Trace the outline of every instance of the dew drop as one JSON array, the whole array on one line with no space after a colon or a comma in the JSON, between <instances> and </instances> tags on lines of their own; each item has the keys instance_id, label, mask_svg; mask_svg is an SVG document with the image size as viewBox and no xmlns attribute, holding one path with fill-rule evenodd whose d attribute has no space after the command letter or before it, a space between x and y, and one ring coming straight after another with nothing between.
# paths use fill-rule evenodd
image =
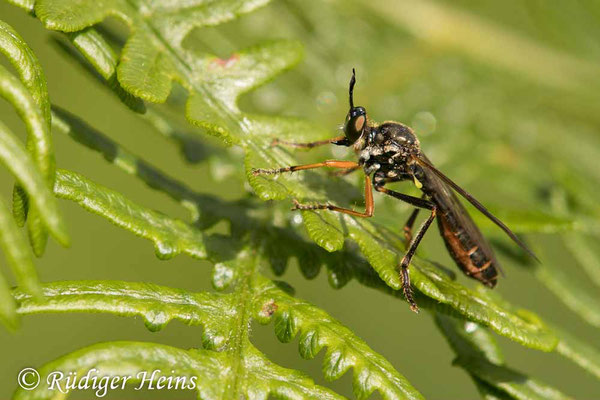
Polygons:
<instances>
[{"instance_id":1,"label":"dew drop","mask_svg":"<svg viewBox=\"0 0 600 400\"><path fill-rule=\"evenodd\" d=\"M418 135L423 136L431 134L436 130L437 123L437 119L431 112L425 111L421 111L416 114L412 120L411 125L417 134Z\"/></svg>"},{"instance_id":2,"label":"dew drop","mask_svg":"<svg viewBox=\"0 0 600 400\"><path fill-rule=\"evenodd\" d=\"M472 322L466 322L464 326L465 331L468 333L474 333L477 328L477 324L476 324Z\"/></svg>"},{"instance_id":3,"label":"dew drop","mask_svg":"<svg viewBox=\"0 0 600 400\"><path fill-rule=\"evenodd\" d=\"M292 218L292 222L294 225L298 225L302 223L302 217L300 213L295 213L293 217Z\"/></svg>"},{"instance_id":4,"label":"dew drop","mask_svg":"<svg viewBox=\"0 0 600 400\"><path fill-rule=\"evenodd\" d=\"M322 91L317 95L315 100L317 109L321 112L326 112L331 110L337 106L337 97L333 92L329 91Z\"/></svg>"}]
</instances>

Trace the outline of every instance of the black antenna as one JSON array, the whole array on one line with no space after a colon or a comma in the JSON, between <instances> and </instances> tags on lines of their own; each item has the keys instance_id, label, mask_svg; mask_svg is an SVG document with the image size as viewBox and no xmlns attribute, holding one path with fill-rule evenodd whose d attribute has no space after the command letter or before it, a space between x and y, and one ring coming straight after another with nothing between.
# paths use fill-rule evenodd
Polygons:
<instances>
[{"instance_id":1,"label":"black antenna","mask_svg":"<svg viewBox=\"0 0 600 400\"><path fill-rule=\"evenodd\" d=\"M351 110L353 107L354 109L353 98L353 91L356 81L355 74L355 70L353 67L352 71L352 75L349 86L349 100Z\"/></svg>"}]
</instances>

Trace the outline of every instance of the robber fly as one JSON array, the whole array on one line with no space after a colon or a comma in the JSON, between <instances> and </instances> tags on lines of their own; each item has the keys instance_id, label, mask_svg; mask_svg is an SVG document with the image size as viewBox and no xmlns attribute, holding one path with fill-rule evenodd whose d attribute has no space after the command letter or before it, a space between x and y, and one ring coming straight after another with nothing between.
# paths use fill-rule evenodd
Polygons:
<instances>
[{"instance_id":1,"label":"robber fly","mask_svg":"<svg viewBox=\"0 0 600 400\"><path fill-rule=\"evenodd\" d=\"M401 123L390 121L378 124L368 119L365 108L353 104L353 92L356 81L354 68L349 86L349 110L343 126L344 135L327 140L307 143L288 142L275 139L273 143L296 147L311 148L325 144L352 147L358 156L358 162L335 160L329 160L318 163L271 169L253 169L253 175L274 174L325 167L341 169L343 174L363 168L365 176L365 211L361 212L328 204L306 205L294 200L294 210L328 210L347 214L358 217L372 217L374 209L372 189L408 203L415 207L404 227L403 232L408 244L408 250L400 262L399 271L401 275L403 292L412 310L418 313L418 307L413 298L408 268L412 258L424 235L436 218L441 235L450 254L460 269L468 276L491 288L496 285L500 267L489 244L483 236L455 194L457 192L497 225L515 242L533 257L537 259L533 253L506 225L493 215L478 201L432 165L428 158L421 151L419 141L411 128ZM423 192L423 196L419 198L388 189L386 183L410 180ZM431 213L413 237L412 229L420 209L426 209Z\"/></svg>"}]
</instances>

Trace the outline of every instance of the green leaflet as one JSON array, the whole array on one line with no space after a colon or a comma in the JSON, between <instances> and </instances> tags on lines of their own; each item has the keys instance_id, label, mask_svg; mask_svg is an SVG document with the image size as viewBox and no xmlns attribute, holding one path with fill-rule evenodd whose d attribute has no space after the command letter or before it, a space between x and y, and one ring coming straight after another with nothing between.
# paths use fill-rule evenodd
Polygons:
<instances>
[{"instance_id":1,"label":"green leaflet","mask_svg":"<svg viewBox=\"0 0 600 400\"><path fill-rule=\"evenodd\" d=\"M46 240L46 227L63 244L68 244L68 237L57 207L56 201L52 196L44 180L52 181L54 167L48 130L49 114L49 102L47 97L46 84L41 68L30 48L10 26L0 20L0 52L6 56L15 69L20 79L15 78L9 71L0 65L0 96L13 105L26 126L28 134L28 145L31 155L23 147L8 128L0 120L0 164L7 168L17 181L14 192L16 225L4 202L0 200L0 246L19 284L26 291L37 298L40 294L40 288L32 257L26 244L19 231L17 224L24 224L30 196L32 208L29 230L35 254L41 254ZM7 327L14 328L19 324L13 300L9 298L7 282L0 275L0 319Z\"/></svg>"},{"instance_id":2,"label":"green leaflet","mask_svg":"<svg viewBox=\"0 0 600 400\"><path fill-rule=\"evenodd\" d=\"M53 198L32 158L14 136L2 122L0 122L0 163L6 167L15 177L19 184L27 193L31 203L39 210L40 216L44 224L58 241L64 245L67 245L69 241L64 224L59 212L56 200ZM0 66L0 80L2 80L2 74L4 70Z\"/></svg>"},{"instance_id":3,"label":"green leaflet","mask_svg":"<svg viewBox=\"0 0 600 400\"><path fill-rule=\"evenodd\" d=\"M28 251L27 245L19 235L18 228L13 220L10 212L4 202L0 198L0 246L8 258L12 268L18 268L19 264L16 263L21 255L27 254L29 259L25 258L25 266L33 266ZM10 288L3 275L0 273L0 321L8 328L12 330L16 329L19 324L18 316L16 312L16 304L10 293ZM36 280L30 284L30 289L40 289L36 285L38 280ZM29 279L35 276L35 269L33 269L34 275L24 275Z\"/></svg>"},{"instance_id":4,"label":"green leaflet","mask_svg":"<svg viewBox=\"0 0 600 400\"><path fill-rule=\"evenodd\" d=\"M600 270L596 261L598 254L592 250L589 244L589 238L580 233L574 232L572 233L567 233L563 235L564 241L570 252L587 274L592 282L597 286L600 287Z\"/></svg>"},{"instance_id":5,"label":"green leaflet","mask_svg":"<svg viewBox=\"0 0 600 400\"><path fill-rule=\"evenodd\" d=\"M182 48L181 42L193 28L219 24L251 11L267 3L267 0L224 0L204 5L148 4L117 0L99 4L91 0L79 2L75 8L69 1L38 1L35 6L36 14L48 28L70 32L78 31L101 21L110 14L120 16L132 29L132 34L124 48L117 71L119 82L126 90L135 96L151 102L164 102L171 91L171 80L177 80L191 93L186 112L190 120L229 141L239 141L240 132L250 133L235 105L235 101L239 95L272 78L277 72L288 68L298 60L301 52L298 44L286 41L274 42L260 45L233 55L229 60L222 60L210 55L195 54Z\"/></svg>"},{"instance_id":6,"label":"green leaflet","mask_svg":"<svg viewBox=\"0 0 600 400\"><path fill-rule=\"evenodd\" d=\"M572 310L583 318L584 321L596 327L600 327L600 296L595 292L590 291L576 276L565 271L563 265L557 265L556 261L551 257L543 257L547 261L542 265L536 265L534 268L534 275L541 281L566 305Z\"/></svg>"},{"instance_id":7,"label":"green leaflet","mask_svg":"<svg viewBox=\"0 0 600 400\"><path fill-rule=\"evenodd\" d=\"M28 293L38 298L41 293L37 274L31 254L28 247L8 209L4 202L0 198L0 248L6 257L8 263L15 276L18 283L21 288Z\"/></svg>"},{"instance_id":8,"label":"green leaflet","mask_svg":"<svg viewBox=\"0 0 600 400\"><path fill-rule=\"evenodd\" d=\"M480 62L488 63L495 68L502 68L519 74L539 83L553 87L571 90L580 90L586 86L587 82L597 80L599 76L595 65L564 52L545 46L540 42L532 40L526 36L517 34L501 25L480 17L466 9L462 11L460 7L451 7L432 1L409 0L401 7L390 7L385 1L377 0L365 3L369 8L392 24L403 28L419 39L438 47L450 49ZM444 26L456 35L446 35L444 30L438 29L439 26Z\"/></svg>"},{"instance_id":9,"label":"green leaflet","mask_svg":"<svg viewBox=\"0 0 600 400\"><path fill-rule=\"evenodd\" d=\"M57 41L58 45L68 54L78 59L84 58L93 66L88 70L99 73L104 80L106 84L119 98L122 102L135 112L142 113L147 111L143 101L124 90L118 82L117 73L117 57L113 49L106 42L102 36L91 27L82 31L68 34L67 36L72 44L79 52L77 53L60 41Z\"/></svg>"},{"instance_id":10,"label":"green leaflet","mask_svg":"<svg viewBox=\"0 0 600 400\"><path fill-rule=\"evenodd\" d=\"M0 53L3 53L18 73L20 80L27 89L40 109L44 120L49 123L50 119L50 103L47 91L45 77L42 69L36 57L30 48L14 29L4 22L0 20Z\"/></svg>"},{"instance_id":11,"label":"green leaflet","mask_svg":"<svg viewBox=\"0 0 600 400\"><path fill-rule=\"evenodd\" d=\"M319 308L290 296L275 286L269 281L263 280L258 289L255 298L255 317L264 324L274 320L276 334L281 342L290 342L299 334L299 350L302 358L313 359L323 348L327 348L323 362L323 369L326 379L331 380L338 379L353 367L353 389L357 398L366 400L376 389L384 399L423 399L420 393L416 391L404 377L397 372L387 360L369 348L366 343L357 337L348 329Z\"/></svg>"},{"instance_id":12,"label":"green leaflet","mask_svg":"<svg viewBox=\"0 0 600 400\"><path fill-rule=\"evenodd\" d=\"M224 153L221 148L212 147L207 150L208 146L200 141L192 131L192 127L188 125L184 128L173 121L165 117L163 112L153 107L147 108L143 101L124 90L118 81L117 74L118 56L104 38L94 28L88 28L82 31L71 33L67 35L70 41L76 49L74 50L61 40L55 38L55 42L60 50L73 59L89 73L96 77L100 83L106 86L126 105L134 111L140 113L162 134L166 137L177 141L183 154L188 162L196 163L212 156L216 156Z\"/></svg>"},{"instance_id":13,"label":"green leaflet","mask_svg":"<svg viewBox=\"0 0 600 400\"><path fill-rule=\"evenodd\" d=\"M19 326L19 320L18 316L16 312L16 308L14 300L10 294L10 288L3 275L0 275L0 321L4 326L10 330L16 330Z\"/></svg>"},{"instance_id":14,"label":"green leaflet","mask_svg":"<svg viewBox=\"0 0 600 400\"><path fill-rule=\"evenodd\" d=\"M36 0L7 0L7 2L14 5L22 8L32 13L35 1Z\"/></svg>"},{"instance_id":15,"label":"green leaflet","mask_svg":"<svg viewBox=\"0 0 600 400\"><path fill-rule=\"evenodd\" d=\"M182 319L182 313L187 314L186 319L189 323L190 310L185 308L181 310L181 299L176 308L166 309L158 303L165 299L182 298L181 292L165 293L166 289L147 285L110 282L94 282L90 283L60 283L46 286L44 292L49 298L47 303L38 304L30 300L23 301L21 296L16 297L22 301L21 313L45 312L92 311L116 312L121 315L143 315L148 326L153 329L158 329L172 318ZM166 229L158 229L156 233L148 230L148 220L153 228L172 225L165 218L157 223L155 213L133 204L120 195L91 183L73 173L58 170L56 187L57 195L77 201L89 210L103 215L118 225L157 242ZM377 388L381 389L388 398L420 398L419 394L385 360L368 349L365 344L357 339L352 339L351 331L346 331L344 341L354 340L361 351L369 351L371 355L366 358L372 368L361 367L355 374L355 390L364 396ZM226 263L217 263L216 272L224 271L215 275L215 282L219 282L220 276L227 276L228 285L237 271L245 269L256 262L248 258L248 251L238 251L236 264ZM217 347L223 344L223 340L213 338L214 332L207 322L207 332L203 342L212 343L211 347ZM333 352L326 365L338 367L341 355L337 352ZM186 246L198 244L190 241L182 244L176 251L190 253ZM331 371L325 375L332 379L339 377L343 371ZM215 314L220 320L225 312L220 308ZM224 287L224 283L214 283L218 287ZM184 297L189 301L190 294ZM378 377L368 378L373 374ZM179 237L186 236L180 232Z\"/></svg>"},{"instance_id":16,"label":"green leaflet","mask_svg":"<svg viewBox=\"0 0 600 400\"><path fill-rule=\"evenodd\" d=\"M305 375L297 371L291 370L277 366L266 359L257 349L249 344L244 355L244 366L248 372L248 378L236 393L227 394L224 398L242 398L244 393L249 398L267 399L269 394L276 398L291 399L302 398L319 400L323 399L328 400L339 399L343 399L343 397L334 393L330 390L320 386L315 385L313 381Z\"/></svg>"},{"instance_id":17,"label":"green leaflet","mask_svg":"<svg viewBox=\"0 0 600 400\"><path fill-rule=\"evenodd\" d=\"M560 341L555 351L560 354L569 359L596 377L600 379L600 349L586 343L563 330L553 326L552 328L560 338Z\"/></svg>"},{"instance_id":18,"label":"green leaflet","mask_svg":"<svg viewBox=\"0 0 600 400\"><path fill-rule=\"evenodd\" d=\"M309 237L326 250L331 252L341 250L344 244L344 238L342 224L341 226L339 215L332 213L321 213L308 211L301 212L304 224L308 233Z\"/></svg>"},{"instance_id":19,"label":"green leaflet","mask_svg":"<svg viewBox=\"0 0 600 400\"><path fill-rule=\"evenodd\" d=\"M141 316L149 330L158 331L175 319L190 325L202 325L204 329L202 342L205 348L221 349L230 335L231 328L231 318L235 313L235 307L230 295L203 293L193 293L147 283L115 281L67 281L43 284L44 301L37 300L17 289L13 294L19 306L18 311L21 315L48 313L61 313L84 312L91 313L104 312L126 317Z\"/></svg>"},{"instance_id":20,"label":"green leaflet","mask_svg":"<svg viewBox=\"0 0 600 400\"><path fill-rule=\"evenodd\" d=\"M0 70L0 95L12 104L21 118L25 123L28 132L27 147L46 182L48 187L53 187L55 166L50 129L50 103L47 91L45 77L37 59L31 50L23 40L9 25L0 20L0 52L6 56L16 70L23 86L17 84L17 80L11 78L4 69ZM45 248L47 237L47 232L43 225L43 216L39 215L41 211L34 207L30 211L30 222L28 226L30 240L35 254L41 256ZM15 206L14 210L17 221L21 224L25 222L28 201L22 187L16 186L14 193ZM56 237L63 244L67 243L65 237Z\"/></svg>"},{"instance_id":21,"label":"green leaflet","mask_svg":"<svg viewBox=\"0 0 600 400\"><path fill-rule=\"evenodd\" d=\"M524 233L542 233L549 234L565 232L583 228L577 224L576 219L563 216L558 216L554 214L542 212L537 210L522 210L502 208L503 209L495 209L491 208L490 211L514 231ZM493 229L495 225L487 218L473 208L469 206L470 213L477 224L484 229Z\"/></svg>"},{"instance_id":22,"label":"green leaflet","mask_svg":"<svg viewBox=\"0 0 600 400\"><path fill-rule=\"evenodd\" d=\"M485 400L514 400L510 395L483 381L473 376L471 376L481 396Z\"/></svg>"},{"instance_id":23,"label":"green leaflet","mask_svg":"<svg viewBox=\"0 0 600 400\"><path fill-rule=\"evenodd\" d=\"M458 358L456 364L471 372L475 376L482 381L506 393L516 400L567 400L572 398L539 381L506 367L498 366L482 359L464 359Z\"/></svg>"},{"instance_id":24,"label":"green leaflet","mask_svg":"<svg viewBox=\"0 0 600 400\"><path fill-rule=\"evenodd\" d=\"M480 358L485 359L495 364L500 365L504 363L504 357L494 337L489 331L474 323L470 322L462 321L449 317L435 314L434 319L438 328L443 334L453 350L459 356L466 358Z\"/></svg>"},{"instance_id":25,"label":"green leaflet","mask_svg":"<svg viewBox=\"0 0 600 400\"><path fill-rule=\"evenodd\" d=\"M486 293L491 291L482 287L478 287L474 290L465 288L461 285L453 281L445 274L421 262L417 267L423 273L411 274L415 287L428 296L452 307L464 316L471 320L487 326L495 332L518 342L526 346L546 351L552 351L558 343L558 338L543 324L539 322L539 318L532 312L525 310L512 310L494 297L490 298ZM437 292L441 294L436 298Z\"/></svg>"},{"instance_id":26,"label":"green leaflet","mask_svg":"<svg viewBox=\"0 0 600 400\"><path fill-rule=\"evenodd\" d=\"M503 399L528 400L566 400L571 399L553 388L518 372L503 366L503 358L499 348L490 333L480 326L474 323L461 321L436 314L435 320L438 327L445 336L457 356L455 364L465 369L477 383L478 387L486 399L493 399L498 398Z\"/></svg>"},{"instance_id":27,"label":"green leaflet","mask_svg":"<svg viewBox=\"0 0 600 400\"><path fill-rule=\"evenodd\" d=\"M497 292L493 293L484 289L478 290L484 298L491 299L496 303L536 325L541 326L548 327L559 340L557 345L553 350L570 360L596 377L600 376L600 350L587 344L581 340L573 336L564 330L546 323L540 319L537 315L533 314L526 310L518 309L504 300Z\"/></svg>"},{"instance_id":28,"label":"green leaflet","mask_svg":"<svg viewBox=\"0 0 600 400\"><path fill-rule=\"evenodd\" d=\"M96 184L73 172L58 169L55 187L55 194L59 197L77 202L83 207L89 211L107 218L116 225L128 230L137 235L154 242L156 256L162 259L168 259L180 253L184 253L196 258L205 258L206 254L202 233L189 226L182 221L173 219L155 211L143 208L127 199L121 194Z\"/></svg>"},{"instance_id":29,"label":"green leaflet","mask_svg":"<svg viewBox=\"0 0 600 400\"><path fill-rule=\"evenodd\" d=\"M178 376L190 378L185 382L190 383L192 377L196 377L195 391L198 399L206 400L243 397L266 399L270 394L285 399L305 398L310 399L337 399L341 398L329 390L317 385L311 380L298 372L279 367L271 363L257 350L250 345L244 356L245 377L243 386L232 385L236 379L231 354L206 350L184 350L160 344L136 342L108 342L87 347L71 353L43 366L39 370L42 382L46 382L47 376L54 371L60 371L66 375L70 372L77 372L81 377L94 368L99 371L97 376L104 374L111 376L131 376L127 383L131 387L138 387L143 377L138 373L146 371L150 377L154 370L169 371L163 376ZM17 390L13 399L18 400L49 399L56 395L56 391L48 390L46 385L41 384L33 391ZM232 386L240 390L236 393L227 393ZM159 379L153 379L154 386L158 387Z\"/></svg>"}]
</instances>

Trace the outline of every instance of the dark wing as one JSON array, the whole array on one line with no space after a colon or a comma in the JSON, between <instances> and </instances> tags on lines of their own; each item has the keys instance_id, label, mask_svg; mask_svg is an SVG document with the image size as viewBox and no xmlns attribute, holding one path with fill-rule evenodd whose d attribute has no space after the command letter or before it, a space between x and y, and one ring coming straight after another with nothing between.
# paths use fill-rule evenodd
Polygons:
<instances>
[{"instance_id":1,"label":"dark wing","mask_svg":"<svg viewBox=\"0 0 600 400\"><path fill-rule=\"evenodd\" d=\"M443 181L429 169L421 167L422 173L423 189L437 205L438 211L438 223L442 237L450 254L460 268L469 276L480 281L490 287L494 287L496 283L498 272L503 273L495 257L493 250L472 219L452 188Z\"/></svg>"},{"instance_id":2,"label":"dark wing","mask_svg":"<svg viewBox=\"0 0 600 400\"><path fill-rule=\"evenodd\" d=\"M437 169L423 156L414 158L417 163L437 176L442 181L453 189L472 204L473 206L498 226L517 244L531 256L539 262L539 260L532 250L529 249L527 245L512 232L507 226L484 207L480 202Z\"/></svg>"}]
</instances>

